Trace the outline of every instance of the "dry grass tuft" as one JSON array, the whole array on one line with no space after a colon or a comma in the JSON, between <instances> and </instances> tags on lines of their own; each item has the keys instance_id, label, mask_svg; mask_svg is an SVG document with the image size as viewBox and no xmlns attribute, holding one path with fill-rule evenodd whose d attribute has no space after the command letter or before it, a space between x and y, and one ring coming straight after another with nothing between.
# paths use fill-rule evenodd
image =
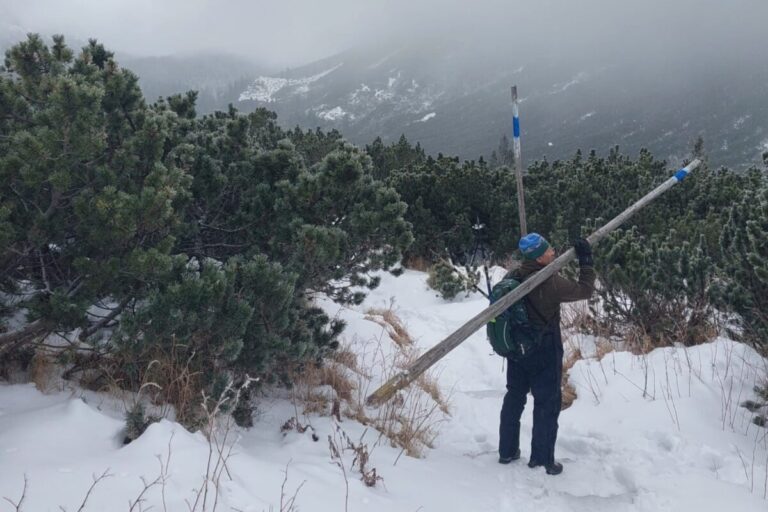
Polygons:
<instances>
[{"instance_id":1,"label":"dry grass tuft","mask_svg":"<svg viewBox=\"0 0 768 512\"><path fill-rule=\"evenodd\" d=\"M569 371L577 361L581 360L583 357L581 350L578 348L572 350L565 359L563 363L563 372L565 373Z\"/></svg>"},{"instance_id":2,"label":"dry grass tuft","mask_svg":"<svg viewBox=\"0 0 768 512\"><path fill-rule=\"evenodd\" d=\"M561 410L565 410L571 406L577 397L576 389L574 387L569 381L569 375L567 372L563 372L561 388L562 390L561 406Z\"/></svg>"},{"instance_id":3,"label":"dry grass tuft","mask_svg":"<svg viewBox=\"0 0 768 512\"><path fill-rule=\"evenodd\" d=\"M378 407L368 407L365 403L366 398L380 379L384 381L394 376L415 361L419 355L413 346L413 338L390 304L388 309L374 309L367 311L365 318L382 326L379 338L365 342L355 341L355 352L348 346L342 346L320 365L305 365L291 372L295 404L303 408L304 414L314 413L333 416L339 421L344 417L351 418L364 425L373 427L380 432L379 442L386 441L410 456L420 457L425 447L431 447L437 434L437 426L449 412L449 401L441 392L436 378L428 373L422 375L411 385L400 391L395 397Z\"/></svg>"},{"instance_id":4,"label":"dry grass tuft","mask_svg":"<svg viewBox=\"0 0 768 512\"><path fill-rule=\"evenodd\" d=\"M433 374L427 372L419 377L414 383L397 393L394 397L377 408L369 409L364 406L365 394L360 396L360 400L353 408L353 414L364 423L372 425L388 439L391 445L402 448L403 452L412 457L422 457L424 447L431 448L437 435L437 426L441 420L438 413L448 414L449 407L448 402L442 395ZM383 377L387 380L409 366L418 358L418 352L398 345L399 349L386 365L386 373Z\"/></svg>"},{"instance_id":5,"label":"dry grass tuft","mask_svg":"<svg viewBox=\"0 0 768 512\"><path fill-rule=\"evenodd\" d=\"M356 373L362 373L359 368L357 355L348 347L341 347L332 354L330 359L336 363Z\"/></svg>"},{"instance_id":6,"label":"dry grass tuft","mask_svg":"<svg viewBox=\"0 0 768 512\"><path fill-rule=\"evenodd\" d=\"M315 364L305 364L291 372L291 379L293 383L293 398L302 405L304 414L330 414L329 407L332 403L352 400L356 385L347 374L348 365L357 366L354 354L343 348L341 359L346 361L347 365L342 365L333 358L324 361L321 365ZM332 390L330 395L328 389ZM325 386L326 390L321 389Z\"/></svg>"},{"instance_id":7,"label":"dry grass tuft","mask_svg":"<svg viewBox=\"0 0 768 512\"><path fill-rule=\"evenodd\" d=\"M563 363L561 383L562 396L561 403L561 410L564 410L571 406L573 402L577 397L576 391L573 385L569 381L569 372L576 362L584 358L580 348L574 347L569 337L567 344L571 347Z\"/></svg>"},{"instance_id":8,"label":"dry grass tuft","mask_svg":"<svg viewBox=\"0 0 768 512\"><path fill-rule=\"evenodd\" d=\"M409 256L403 261L403 265L405 268L423 272L427 272L432 263L429 260L420 256Z\"/></svg>"},{"instance_id":9,"label":"dry grass tuft","mask_svg":"<svg viewBox=\"0 0 768 512\"><path fill-rule=\"evenodd\" d=\"M416 385L423 391L432 398L442 412L447 415L450 414L448 402L443 396L436 379L432 376L428 374L422 374L416 381Z\"/></svg>"},{"instance_id":10,"label":"dry grass tuft","mask_svg":"<svg viewBox=\"0 0 768 512\"><path fill-rule=\"evenodd\" d=\"M400 347L413 345L413 340L406 328L391 307L387 309L369 309L366 313L366 319L378 324L385 328L390 338Z\"/></svg>"},{"instance_id":11,"label":"dry grass tuft","mask_svg":"<svg viewBox=\"0 0 768 512\"><path fill-rule=\"evenodd\" d=\"M359 360L364 368L359 378L359 388L356 401L349 404L348 415L363 424L373 426L394 446L402 448L402 452L414 457L420 457L425 447L432 447L437 433L437 426L449 412L449 401L440 391L437 380L434 375L428 372L422 375L411 385L401 390L393 398L377 407L371 409L365 405L365 400L374 384L369 375L375 375L384 382L411 365L420 355L411 342L406 343L398 342L385 325L381 336L376 340L371 340L363 346ZM402 329L397 338L412 340L412 338L390 307L389 311L377 311L381 318L388 318L390 322L399 324ZM394 347L383 347L384 333L393 340Z\"/></svg>"},{"instance_id":12,"label":"dry grass tuft","mask_svg":"<svg viewBox=\"0 0 768 512\"><path fill-rule=\"evenodd\" d=\"M54 361L42 350L36 350L31 360L29 368L30 380L34 383L36 388L42 393L46 393L50 391L56 386L58 369Z\"/></svg>"},{"instance_id":13,"label":"dry grass tuft","mask_svg":"<svg viewBox=\"0 0 768 512\"><path fill-rule=\"evenodd\" d=\"M161 353L160 357L167 356L162 359L154 359L158 364L150 365L146 374L141 381L145 383L153 383L159 386L158 393L165 396L162 400L154 400L155 403L171 403L175 408L177 421L185 425L195 425L201 420L200 401L200 396L203 389L203 381L201 372L195 369L193 362L194 354L185 359L177 351L175 346L170 355Z\"/></svg>"},{"instance_id":14,"label":"dry grass tuft","mask_svg":"<svg viewBox=\"0 0 768 512\"><path fill-rule=\"evenodd\" d=\"M319 384L328 386L332 388L339 399L347 401L352 400L352 393L356 388L354 383L349 379L338 365L332 364L327 364L319 368Z\"/></svg>"},{"instance_id":15,"label":"dry grass tuft","mask_svg":"<svg viewBox=\"0 0 768 512\"><path fill-rule=\"evenodd\" d=\"M691 325L684 325L677 328L676 333L672 336L676 339L681 340L687 346L699 345L714 340L718 335L718 328L715 321L702 321Z\"/></svg>"},{"instance_id":16,"label":"dry grass tuft","mask_svg":"<svg viewBox=\"0 0 768 512\"><path fill-rule=\"evenodd\" d=\"M602 360L607 354L614 351L615 349L613 345L609 339L599 338L596 342L596 352L595 356L598 361Z\"/></svg>"},{"instance_id":17,"label":"dry grass tuft","mask_svg":"<svg viewBox=\"0 0 768 512\"><path fill-rule=\"evenodd\" d=\"M140 361L149 361L145 366L137 369L135 375L125 371L124 360L117 358L107 361L107 366L99 363L94 372L83 372L82 385L85 379L92 389L106 390L117 396L122 396L126 402L133 400L134 404L126 403L126 410L131 410L133 405L140 401L157 408L157 416L171 418L190 429L200 429L205 421L205 413L200 399L204 389L204 381L201 368L204 364L195 352L189 353L187 346L174 340L170 347L154 348L141 354ZM135 390L135 396L131 399L127 398L132 394L124 390Z\"/></svg>"},{"instance_id":18,"label":"dry grass tuft","mask_svg":"<svg viewBox=\"0 0 768 512\"><path fill-rule=\"evenodd\" d=\"M659 342L655 343L647 333L642 328L635 326L631 326L624 332L623 337L628 351L635 355L643 355L648 353L655 348L662 346Z\"/></svg>"}]
</instances>

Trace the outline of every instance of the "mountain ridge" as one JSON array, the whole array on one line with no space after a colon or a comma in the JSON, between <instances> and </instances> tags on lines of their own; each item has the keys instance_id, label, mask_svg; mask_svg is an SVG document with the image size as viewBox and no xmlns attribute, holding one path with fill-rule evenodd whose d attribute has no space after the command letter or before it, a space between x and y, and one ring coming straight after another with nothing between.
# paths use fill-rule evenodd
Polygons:
<instances>
[{"instance_id":1,"label":"mountain ridge","mask_svg":"<svg viewBox=\"0 0 768 512\"><path fill-rule=\"evenodd\" d=\"M455 154L467 160L489 155L504 134L510 135L511 113L509 86L517 83L521 96L521 119L524 160L567 158L577 149L605 151L617 144L631 153L646 147L660 158L680 159L687 155L693 141L702 136L713 164L743 168L759 162L761 152L768 149L768 66L760 68L748 60L719 64L717 73L703 62L657 63L649 58L632 65L611 57L587 65L556 58L513 58L502 54L477 56L472 49L457 49L439 45L411 50L401 47L349 51L276 75L258 77L250 87L277 79L288 85L270 93L268 100L242 93L237 104L245 111L263 106L277 112L279 121L286 127L337 129L354 143L367 144L379 135L386 142L393 142L403 134L413 142L420 142L427 152Z\"/></svg>"}]
</instances>

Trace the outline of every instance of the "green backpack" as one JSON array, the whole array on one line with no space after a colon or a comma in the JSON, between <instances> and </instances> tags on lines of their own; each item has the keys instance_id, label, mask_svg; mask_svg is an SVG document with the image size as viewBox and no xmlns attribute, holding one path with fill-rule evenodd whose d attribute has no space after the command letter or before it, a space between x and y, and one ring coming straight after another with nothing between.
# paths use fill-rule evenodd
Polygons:
<instances>
[{"instance_id":1,"label":"green backpack","mask_svg":"<svg viewBox=\"0 0 768 512\"><path fill-rule=\"evenodd\" d=\"M487 333L492 349L499 355L517 360L522 359L534 352L538 346L541 335L541 331L530 324L526 305L528 301L526 297L514 303L507 309L487 324ZM519 286L522 282L512 277L506 277L492 287L490 298L491 305Z\"/></svg>"}]
</instances>

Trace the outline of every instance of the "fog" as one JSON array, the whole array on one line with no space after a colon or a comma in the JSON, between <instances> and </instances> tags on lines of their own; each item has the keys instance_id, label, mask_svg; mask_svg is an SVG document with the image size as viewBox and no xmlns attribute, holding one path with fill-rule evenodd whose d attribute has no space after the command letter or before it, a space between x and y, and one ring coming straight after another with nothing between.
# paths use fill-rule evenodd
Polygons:
<instances>
[{"instance_id":1,"label":"fog","mask_svg":"<svg viewBox=\"0 0 768 512\"><path fill-rule=\"evenodd\" d=\"M227 52L273 66L296 66L357 46L444 38L486 52L530 53L544 57L579 60L610 59L667 59L672 63L693 60L701 63L731 61L762 53L768 13L767 0L323 0L251 0L0 0L0 30L66 34L71 39L99 38L110 49L143 56L211 52Z\"/></svg>"}]
</instances>

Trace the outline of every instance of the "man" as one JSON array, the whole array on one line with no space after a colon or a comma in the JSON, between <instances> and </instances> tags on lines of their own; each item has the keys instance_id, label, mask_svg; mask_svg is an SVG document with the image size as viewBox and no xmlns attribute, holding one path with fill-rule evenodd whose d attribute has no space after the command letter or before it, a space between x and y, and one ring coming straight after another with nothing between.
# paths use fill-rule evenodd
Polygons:
<instances>
[{"instance_id":1,"label":"man","mask_svg":"<svg viewBox=\"0 0 768 512\"><path fill-rule=\"evenodd\" d=\"M562 473L563 465L555 461L554 454L561 403L561 388L563 348L560 326L560 303L588 299L594 291L595 274L590 244L584 239L578 239L574 245L580 268L578 283L555 274L551 276L527 295L526 308L531 325L540 332L541 337L536 349L524 357L517 359L507 358L507 390L501 411L499 454L499 463L506 464L520 458L519 440L520 432L520 420L526 401L526 395L530 391L534 398L533 422L531 452L528 466L532 468L543 466L551 476ZM543 237L535 232L520 239L519 246L523 259L521 267L510 274L521 281L541 270L555 259L555 251Z\"/></svg>"}]
</instances>

